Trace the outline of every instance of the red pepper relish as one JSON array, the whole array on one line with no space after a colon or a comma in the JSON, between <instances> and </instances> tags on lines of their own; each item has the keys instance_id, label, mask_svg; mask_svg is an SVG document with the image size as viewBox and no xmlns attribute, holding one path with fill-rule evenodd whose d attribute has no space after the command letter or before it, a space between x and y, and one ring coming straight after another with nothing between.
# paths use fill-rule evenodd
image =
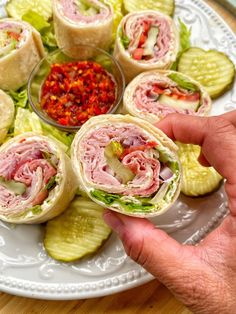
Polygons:
<instances>
[{"instance_id":1,"label":"red pepper relish","mask_svg":"<svg viewBox=\"0 0 236 314\"><path fill-rule=\"evenodd\" d=\"M58 123L64 126L79 126L86 122L90 117L107 113L114 105L116 98L116 83L112 75L108 72L98 63L91 61L79 61L77 62L69 62L60 64L56 63L51 65L51 70L42 87L41 94L41 107L50 117Z\"/></svg>"}]
</instances>

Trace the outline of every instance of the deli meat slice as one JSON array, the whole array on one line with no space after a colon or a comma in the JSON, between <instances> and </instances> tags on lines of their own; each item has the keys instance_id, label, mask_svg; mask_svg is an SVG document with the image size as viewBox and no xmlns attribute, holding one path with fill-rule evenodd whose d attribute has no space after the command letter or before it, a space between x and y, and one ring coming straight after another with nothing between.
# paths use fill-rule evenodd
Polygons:
<instances>
[{"instance_id":1,"label":"deli meat slice","mask_svg":"<svg viewBox=\"0 0 236 314\"><path fill-rule=\"evenodd\" d=\"M52 2L55 32L56 40L59 47L69 56L73 58L80 58L86 59L91 57L91 50L87 47L82 47L79 45L90 45L104 49L108 49L112 40L113 12L112 6L108 3L104 3L103 1L93 0L86 1L86 5L84 1L64 0L53 0Z\"/></svg>"},{"instance_id":2,"label":"deli meat slice","mask_svg":"<svg viewBox=\"0 0 236 314\"><path fill-rule=\"evenodd\" d=\"M178 196L180 189L181 168L176 151L176 146L163 132L144 120L127 115L115 115L107 114L91 118L84 124L76 135L72 144L71 151L72 165L82 191L86 193L91 199L99 204L112 210L132 216L141 217L149 217L159 215L168 209Z\"/></svg>"},{"instance_id":3,"label":"deli meat slice","mask_svg":"<svg viewBox=\"0 0 236 314\"><path fill-rule=\"evenodd\" d=\"M0 219L10 222L19 223L36 223L45 221L57 215L64 210L74 195L76 187L75 180L71 167L69 158L63 152L56 142L46 137L32 133L26 133L16 137L1 146L0 151Z\"/></svg>"},{"instance_id":4,"label":"deli meat slice","mask_svg":"<svg viewBox=\"0 0 236 314\"><path fill-rule=\"evenodd\" d=\"M158 189L159 183L158 177L159 175L160 165L159 161L152 158L143 152L138 150L127 155L123 158L122 163L132 169L137 174L134 180L126 186L123 185L110 169L106 161L104 154L104 150L111 140L118 142L122 144L130 137L135 137L136 141L136 146L142 145L144 141L148 141L145 135L137 128L131 125L121 126L115 128L111 126L101 128L93 132L82 141L80 155L84 164L85 174L90 181L103 187L105 191L119 193L126 195L132 194L133 195L147 196L153 193Z\"/></svg>"},{"instance_id":5,"label":"deli meat slice","mask_svg":"<svg viewBox=\"0 0 236 314\"><path fill-rule=\"evenodd\" d=\"M124 111L132 115L146 120L152 123L155 123L172 113L178 113L199 116L207 116L210 110L212 102L206 90L197 82L185 75L181 73L169 70L161 71L154 70L143 73L140 74L129 83L125 90L123 101L124 107ZM172 77L176 80L175 82Z\"/></svg>"},{"instance_id":6,"label":"deli meat slice","mask_svg":"<svg viewBox=\"0 0 236 314\"><path fill-rule=\"evenodd\" d=\"M176 59L179 48L179 35L174 22L170 17L153 10L145 10L141 11L133 12L125 16L121 21L118 28L114 52L114 56L120 63L123 69L126 81L128 84L134 77L143 72L155 69L169 69L175 61Z\"/></svg>"}]
</instances>

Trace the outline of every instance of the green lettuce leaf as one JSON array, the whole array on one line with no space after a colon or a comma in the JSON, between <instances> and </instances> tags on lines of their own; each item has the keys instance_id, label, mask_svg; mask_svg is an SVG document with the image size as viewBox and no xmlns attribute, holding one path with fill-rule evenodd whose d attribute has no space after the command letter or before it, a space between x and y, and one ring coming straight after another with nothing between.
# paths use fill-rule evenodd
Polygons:
<instances>
[{"instance_id":1,"label":"green lettuce leaf","mask_svg":"<svg viewBox=\"0 0 236 314\"><path fill-rule=\"evenodd\" d=\"M43 130L43 134L48 136L52 136L53 137L68 147L70 147L72 142L74 138L74 134L61 131L58 129L48 124L44 123L41 120L41 125Z\"/></svg>"},{"instance_id":2,"label":"green lettuce leaf","mask_svg":"<svg viewBox=\"0 0 236 314\"><path fill-rule=\"evenodd\" d=\"M187 27L181 20L180 18L179 18L180 34L180 49L181 53L191 47L191 30L192 32L191 27L189 30Z\"/></svg>"},{"instance_id":3,"label":"green lettuce leaf","mask_svg":"<svg viewBox=\"0 0 236 314\"><path fill-rule=\"evenodd\" d=\"M199 89L198 86L195 85L184 78L178 73L173 73L167 76L169 77L169 78L178 84L178 86L183 88L189 91L195 92L200 90Z\"/></svg>"},{"instance_id":4,"label":"green lettuce leaf","mask_svg":"<svg viewBox=\"0 0 236 314\"><path fill-rule=\"evenodd\" d=\"M120 38L121 42L126 50L127 49L128 49L130 41L130 40L123 32L121 28L120 30Z\"/></svg>"},{"instance_id":5,"label":"green lettuce leaf","mask_svg":"<svg viewBox=\"0 0 236 314\"><path fill-rule=\"evenodd\" d=\"M149 198L137 198L137 200L141 202L140 203L136 203L132 202L132 199L129 203L128 199L127 201L121 199L122 195L117 194L113 194L98 190L94 189L96 190L94 190L90 192L91 196L102 202L107 205L111 205L114 203L119 203L123 209L127 212L149 212L156 207L152 204L148 202Z\"/></svg>"},{"instance_id":6,"label":"green lettuce leaf","mask_svg":"<svg viewBox=\"0 0 236 314\"><path fill-rule=\"evenodd\" d=\"M28 107L28 101L27 90L25 89L23 89L19 91L8 91L9 96L13 99L15 106L18 107L24 108Z\"/></svg>"},{"instance_id":7,"label":"green lettuce leaf","mask_svg":"<svg viewBox=\"0 0 236 314\"><path fill-rule=\"evenodd\" d=\"M43 16L39 15L39 14L32 10L28 10L22 17L22 21L23 20L27 22L33 26L34 28L40 32L46 28L49 28L50 26L50 24L45 20Z\"/></svg>"},{"instance_id":8,"label":"green lettuce leaf","mask_svg":"<svg viewBox=\"0 0 236 314\"><path fill-rule=\"evenodd\" d=\"M74 137L74 134L72 134L65 132L59 130L52 126L47 124L40 120L38 116L33 112L30 112L29 110L21 108L18 108L15 120L14 127L14 136L27 132L36 132L40 134L45 135L54 139L55 141L55 139L61 143L61 146L63 150L67 152L70 147Z\"/></svg>"},{"instance_id":9,"label":"green lettuce leaf","mask_svg":"<svg viewBox=\"0 0 236 314\"><path fill-rule=\"evenodd\" d=\"M57 46L57 45L54 33L54 30L52 22L47 22L44 18L44 17L34 11L30 10L29 9L22 17L22 19L30 24L37 30L40 32L42 40L44 45L48 50L52 50L58 47Z\"/></svg>"},{"instance_id":10,"label":"green lettuce leaf","mask_svg":"<svg viewBox=\"0 0 236 314\"><path fill-rule=\"evenodd\" d=\"M188 29L186 25L182 22L180 18L178 19L179 23L179 27L180 43L180 48L178 53L177 58L174 64L172 65L171 70L177 70L177 66L180 58L183 52L190 48L191 46L191 35L192 29L190 28Z\"/></svg>"}]
</instances>

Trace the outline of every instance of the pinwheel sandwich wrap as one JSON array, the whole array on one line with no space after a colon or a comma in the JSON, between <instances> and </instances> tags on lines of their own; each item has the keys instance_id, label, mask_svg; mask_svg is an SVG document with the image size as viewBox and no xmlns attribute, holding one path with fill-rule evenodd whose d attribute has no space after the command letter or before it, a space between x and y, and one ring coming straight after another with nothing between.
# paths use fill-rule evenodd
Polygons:
<instances>
[{"instance_id":1,"label":"pinwheel sandwich wrap","mask_svg":"<svg viewBox=\"0 0 236 314\"><path fill-rule=\"evenodd\" d=\"M153 10L147 10L145 11L140 11L131 13L125 16L121 21L118 28L114 54L115 58L119 61L122 66L125 76L127 82L131 81L137 75L142 72L154 69L169 69L176 59L179 48L179 35L173 20L168 16Z\"/></svg>"},{"instance_id":2,"label":"pinwheel sandwich wrap","mask_svg":"<svg viewBox=\"0 0 236 314\"><path fill-rule=\"evenodd\" d=\"M76 1L72 0L53 0L53 10L55 33L58 46L64 49L66 53L72 57L76 57L76 46L83 44L84 45L91 45L105 49L107 49L111 43L112 39L113 13L113 9L110 4L106 4L101 1L95 0L80 0ZM79 56L80 51L77 51Z\"/></svg>"},{"instance_id":3,"label":"pinwheel sandwich wrap","mask_svg":"<svg viewBox=\"0 0 236 314\"><path fill-rule=\"evenodd\" d=\"M27 83L29 77L32 70L45 54L40 34L29 24L25 22L7 18L0 20L0 88L4 90L16 90Z\"/></svg>"},{"instance_id":4,"label":"pinwheel sandwich wrap","mask_svg":"<svg viewBox=\"0 0 236 314\"><path fill-rule=\"evenodd\" d=\"M177 147L163 132L144 120L127 115L108 115L94 117L84 124L80 130L76 135L72 145L72 164L82 190L84 190L91 199L102 206L131 216L144 217L156 216L163 213L174 203L178 196L180 191L181 169L180 163L177 156Z\"/></svg>"},{"instance_id":5,"label":"pinwheel sandwich wrap","mask_svg":"<svg viewBox=\"0 0 236 314\"><path fill-rule=\"evenodd\" d=\"M74 196L77 185L69 157L64 152L60 147L59 143L47 137L33 133L25 133L15 137L0 147L0 219L4 221L18 224L23 223L31 224L44 222L60 214L67 206Z\"/></svg>"},{"instance_id":6,"label":"pinwheel sandwich wrap","mask_svg":"<svg viewBox=\"0 0 236 314\"><path fill-rule=\"evenodd\" d=\"M124 112L128 113L134 116L142 118L152 123L157 122L169 114L174 113L202 116L207 116L210 111L212 103L211 99L206 90L199 83L187 76L181 73L173 71L159 71L155 70L140 74L130 82L125 91L123 101L123 106Z\"/></svg>"},{"instance_id":7,"label":"pinwheel sandwich wrap","mask_svg":"<svg viewBox=\"0 0 236 314\"><path fill-rule=\"evenodd\" d=\"M0 90L0 144L3 143L7 135L9 129L13 121L15 112L15 108L14 103L11 97L4 92L5 91Z\"/></svg>"}]
</instances>

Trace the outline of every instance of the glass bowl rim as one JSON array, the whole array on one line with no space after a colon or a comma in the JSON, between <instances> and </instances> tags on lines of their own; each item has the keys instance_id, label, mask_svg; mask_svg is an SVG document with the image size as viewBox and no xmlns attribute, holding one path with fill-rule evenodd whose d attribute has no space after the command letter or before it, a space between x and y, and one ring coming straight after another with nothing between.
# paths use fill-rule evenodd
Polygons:
<instances>
[{"instance_id":1,"label":"glass bowl rim","mask_svg":"<svg viewBox=\"0 0 236 314\"><path fill-rule=\"evenodd\" d=\"M67 48L59 48L54 51L50 53L49 53L38 62L34 67L30 74L27 84L27 94L30 105L33 110L45 123L50 124L50 125L66 132L75 132L79 130L83 125L83 124L79 126L64 126L58 123L49 117L50 118L48 118L38 110L32 99L30 90L31 88L32 81L35 75L36 69L40 68L41 64L45 61L51 56L55 55L56 53L61 52L68 56L62 51L66 49ZM108 112L103 115L110 114L114 114L117 109L122 101L125 89L125 79L122 67L121 66L116 58L112 55L106 51L100 48L96 47L92 45L79 44L78 47L91 48L102 54L106 55L109 59L111 59L117 68L119 73L121 77L121 91L120 95L116 101L116 102ZM118 84L115 78L116 84Z\"/></svg>"}]
</instances>

